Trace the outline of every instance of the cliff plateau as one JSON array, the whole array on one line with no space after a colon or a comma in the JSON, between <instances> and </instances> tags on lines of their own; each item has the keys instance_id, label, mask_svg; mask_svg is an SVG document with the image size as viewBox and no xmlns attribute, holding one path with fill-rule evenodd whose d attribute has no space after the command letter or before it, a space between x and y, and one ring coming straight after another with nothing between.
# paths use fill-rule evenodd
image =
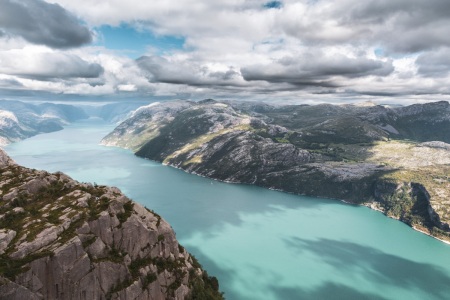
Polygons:
<instances>
[{"instance_id":1,"label":"cliff plateau","mask_svg":"<svg viewBox=\"0 0 450 300\"><path fill-rule=\"evenodd\" d=\"M177 241L170 225L156 213L130 200L116 188L80 183L61 173L50 173L22 167L15 163L0 149L0 299L222 299L216 279L208 276L195 259Z\"/></svg>"}]
</instances>

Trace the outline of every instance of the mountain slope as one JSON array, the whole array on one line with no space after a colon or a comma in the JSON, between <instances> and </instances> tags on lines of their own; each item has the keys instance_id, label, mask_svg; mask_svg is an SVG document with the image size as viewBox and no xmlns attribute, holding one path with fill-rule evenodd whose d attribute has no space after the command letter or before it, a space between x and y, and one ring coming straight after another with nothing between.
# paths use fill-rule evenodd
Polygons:
<instances>
[{"instance_id":1,"label":"mountain slope","mask_svg":"<svg viewBox=\"0 0 450 300\"><path fill-rule=\"evenodd\" d=\"M450 219L447 200L450 193L449 167L450 163L450 151L446 148L450 140L448 123L450 119L450 104L442 102L398 108L389 108L381 106L329 105L274 106L241 102L218 102L211 99L196 103L179 101L151 105L137 110L133 116L119 125L115 130L103 139L102 144L132 149L139 156L158 161L200 175L229 182L247 183L294 193L341 199L355 203L361 203L381 210L391 216L442 238L448 238ZM440 143L422 143L439 139Z\"/></svg>"},{"instance_id":2,"label":"mountain slope","mask_svg":"<svg viewBox=\"0 0 450 300\"><path fill-rule=\"evenodd\" d=\"M62 173L51 173L29 169L17 165L0 149L0 185L1 191L0 214L0 299L191 299L223 299L218 290L217 280L208 276L198 263L177 241L170 225L154 212L130 200L116 188L78 183Z\"/></svg>"},{"instance_id":3,"label":"mountain slope","mask_svg":"<svg viewBox=\"0 0 450 300\"><path fill-rule=\"evenodd\" d=\"M18 101L4 100L0 100L0 145L4 145L30 137L37 134L61 130L63 126L80 119L84 119L88 117L82 109L69 105L46 103L35 105Z\"/></svg>"}]
</instances>

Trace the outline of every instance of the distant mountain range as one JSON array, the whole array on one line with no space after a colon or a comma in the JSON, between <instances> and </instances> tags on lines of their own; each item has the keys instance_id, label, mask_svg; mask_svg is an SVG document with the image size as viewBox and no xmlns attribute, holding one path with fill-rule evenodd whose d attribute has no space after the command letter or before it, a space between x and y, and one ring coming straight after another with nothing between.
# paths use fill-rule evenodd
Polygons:
<instances>
[{"instance_id":1,"label":"distant mountain range","mask_svg":"<svg viewBox=\"0 0 450 300\"><path fill-rule=\"evenodd\" d=\"M66 125L77 120L87 118L87 114L81 109L71 105L46 103L35 105L18 101L4 100L0 100L0 145L4 145L30 137L38 134L60 130Z\"/></svg>"},{"instance_id":2,"label":"distant mountain range","mask_svg":"<svg viewBox=\"0 0 450 300\"><path fill-rule=\"evenodd\" d=\"M245 183L300 194L341 199L354 203L363 204L382 211L389 216L399 219L417 229L443 239L449 239L450 205L450 105L446 101L400 107L388 107L367 103L363 105L298 105L276 106L260 103L206 100L199 102L179 101L151 104L138 109L103 140L103 144L131 149L139 156L165 163L192 173L223 181Z\"/></svg>"}]
</instances>

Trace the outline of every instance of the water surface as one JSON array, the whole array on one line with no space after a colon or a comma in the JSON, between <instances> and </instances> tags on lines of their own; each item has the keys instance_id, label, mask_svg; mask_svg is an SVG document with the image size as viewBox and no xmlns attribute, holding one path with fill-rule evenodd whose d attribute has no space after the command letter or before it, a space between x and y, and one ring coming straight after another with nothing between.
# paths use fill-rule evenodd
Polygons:
<instances>
[{"instance_id":1,"label":"water surface","mask_svg":"<svg viewBox=\"0 0 450 300\"><path fill-rule=\"evenodd\" d=\"M98 145L100 139L112 130L113 126L96 118L76 123L61 131L37 136L8 146L5 150L19 163L28 167L52 171L62 171L80 181L117 186L132 199L158 212L172 225L180 242L197 257L210 274L218 277L226 299L450 299L450 246L417 232L400 222L384 217L381 213L362 207L349 205L333 200L297 196L245 185L226 184L189 174L179 170L136 157L126 150Z\"/></svg>"}]
</instances>

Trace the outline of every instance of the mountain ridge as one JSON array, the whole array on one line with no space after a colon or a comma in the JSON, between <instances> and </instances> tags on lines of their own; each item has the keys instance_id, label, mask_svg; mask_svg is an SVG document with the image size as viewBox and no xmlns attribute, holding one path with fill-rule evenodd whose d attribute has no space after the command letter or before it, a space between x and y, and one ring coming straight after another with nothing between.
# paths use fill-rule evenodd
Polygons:
<instances>
[{"instance_id":1,"label":"mountain ridge","mask_svg":"<svg viewBox=\"0 0 450 300\"><path fill-rule=\"evenodd\" d=\"M38 134L61 130L63 126L80 119L84 119L88 117L86 113L81 109L71 105L62 104L44 103L37 105L18 101L6 100L0 100L0 145L6 145L10 143L22 140Z\"/></svg>"},{"instance_id":2,"label":"mountain ridge","mask_svg":"<svg viewBox=\"0 0 450 300\"><path fill-rule=\"evenodd\" d=\"M450 153L446 148L450 138L450 112L450 104L444 101L422 105L390 108L382 106L329 105L298 105L276 106L247 102L217 101L209 99L201 102L178 101L155 104L139 109L102 140L103 145L117 146L131 149L139 156L157 161L203 176L228 182L253 184L268 188L299 194L339 199L376 208L388 215L442 239L448 239L450 216L446 199L450 192L450 182L448 175Z\"/></svg>"}]
</instances>

